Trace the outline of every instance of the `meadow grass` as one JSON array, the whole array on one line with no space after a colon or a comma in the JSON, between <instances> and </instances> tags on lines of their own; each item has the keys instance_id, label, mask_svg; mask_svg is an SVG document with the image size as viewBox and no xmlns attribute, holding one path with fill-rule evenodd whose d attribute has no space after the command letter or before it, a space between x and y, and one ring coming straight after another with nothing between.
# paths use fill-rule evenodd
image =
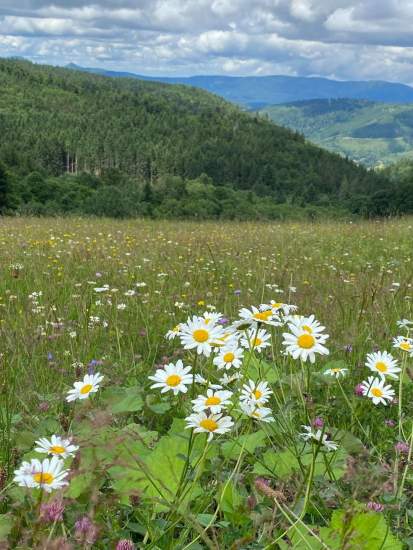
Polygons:
<instances>
[{"instance_id":1,"label":"meadow grass","mask_svg":"<svg viewBox=\"0 0 413 550\"><path fill-rule=\"evenodd\" d=\"M74 219L5 218L0 221L0 251L2 274L0 281L1 379L0 536L5 548L116 548L227 548L411 548L413 537L411 512L413 481L411 467L412 359L392 347L392 338L407 333L396 326L399 319L412 319L413 279L413 219L351 223L244 223L129 221ZM236 427L207 444L205 435L183 429L192 404L186 395L159 394L148 379L161 365L181 359L210 381L216 376L211 360L184 349L177 339L166 340L165 333L191 316L214 310L235 321L242 306L258 305L272 301L298 305L299 315L313 314L327 328L329 357L318 355L314 365L285 357L281 334L289 329L270 328L272 344L260 354L245 352L242 380L268 380L273 392L270 403L275 422L240 421L236 402L230 409ZM70 485L53 493L17 486L12 475L22 461L40 457L33 450L35 440L54 434L71 436L79 447L77 457L69 459ZM365 366L366 354L375 350L390 351L403 369L400 380L390 381L398 397L389 405L374 406L370 399L356 395L353 389L371 374ZM87 371L104 374L102 386L90 399L68 404L65 394ZM340 448L327 454L321 443L303 443L301 425L313 425L316 418ZM322 374L329 368L348 368L347 376L339 380ZM64 513L45 517L58 498ZM397 443L406 445L403 452L394 449ZM191 397L201 393L192 384Z\"/></svg>"}]
</instances>

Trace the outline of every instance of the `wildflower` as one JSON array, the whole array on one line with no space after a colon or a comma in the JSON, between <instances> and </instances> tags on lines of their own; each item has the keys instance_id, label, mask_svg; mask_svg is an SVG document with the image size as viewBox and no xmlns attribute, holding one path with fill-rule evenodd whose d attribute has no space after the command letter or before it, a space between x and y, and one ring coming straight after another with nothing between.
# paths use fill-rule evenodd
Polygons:
<instances>
[{"instance_id":1,"label":"wildflower","mask_svg":"<svg viewBox=\"0 0 413 550\"><path fill-rule=\"evenodd\" d=\"M284 315L288 315L292 312L296 311L299 308L295 305L278 302L271 300L269 304L261 304L260 309L262 310L271 309L274 315L278 315L281 313Z\"/></svg>"},{"instance_id":2,"label":"wildflower","mask_svg":"<svg viewBox=\"0 0 413 550\"><path fill-rule=\"evenodd\" d=\"M393 356L385 351L383 352L379 352L367 354L367 361L365 364L369 369L383 378L387 376L394 379L398 379L398 374L401 369L397 365L397 361L392 357Z\"/></svg>"},{"instance_id":3,"label":"wildflower","mask_svg":"<svg viewBox=\"0 0 413 550\"><path fill-rule=\"evenodd\" d=\"M221 378L219 380L222 385L228 385L233 382L242 378L243 376L240 372L236 372L231 375L229 375L225 372Z\"/></svg>"},{"instance_id":4,"label":"wildflower","mask_svg":"<svg viewBox=\"0 0 413 550\"><path fill-rule=\"evenodd\" d=\"M312 422L312 426L317 429L322 429L324 425L324 420L320 417L316 417Z\"/></svg>"},{"instance_id":5,"label":"wildflower","mask_svg":"<svg viewBox=\"0 0 413 550\"><path fill-rule=\"evenodd\" d=\"M303 425L305 432L298 435L306 441L314 440L315 441L322 444L328 451L333 451L337 450L338 446L335 442L328 440L328 437L326 433L323 433L321 429L319 429L314 433L311 426Z\"/></svg>"},{"instance_id":6,"label":"wildflower","mask_svg":"<svg viewBox=\"0 0 413 550\"><path fill-rule=\"evenodd\" d=\"M381 403L387 405L386 399L391 402L395 394L395 392L391 385L385 385L385 380L382 378L375 378L371 375L367 380L362 382L363 391L363 395L368 397L372 399L374 405Z\"/></svg>"},{"instance_id":7,"label":"wildflower","mask_svg":"<svg viewBox=\"0 0 413 550\"><path fill-rule=\"evenodd\" d=\"M397 322L397 326L402 329L410 330L413 326L413 321L411 321L407 319L402 319L398 321Z\"/></svg>"},{"instance_id":8,"label":"wildflower","mask_svg":"<svg viewBox=\"0 0 413 550\"><path fill-rule=\"evenodd\" d=\"M66 399L69 403L78 399L80 400L87 399L92 393L96 393L99 388L100 384L104 377L99 373L94 374L86 374L82 382L74 382L74 388L68 391Z\"/></svg>"},{"instance_id":9,"label":"wildflower","mask_svg":"<svg viewBox=\"0 0 413 550\"><path fill-rule=\"evenodd\" d=\"M213 414L208 416L204 411L199 413L195 413L186 418L187 425L186 428L194 428L194 433L208 433L208 442L212 439L214 434L222 434L228 432L234 424L230 416L222 416L222 414Z\"/></svg>"},{"instance_id":10,"label":"wildflower","mask_svg":"<svg viewBox=\"0 0 413 550\"><path fill-rule=\"evenodd\" d=\"M329 375L334 377L336 378L345 377L348 371L348 369L347 368L333 367L335 368L328 369L325 371L324 372L325 375Z\"/></svg>"},{"instance_id":11,"label":"wildflower","mask_svg":"<svg viewBox=\"0 0 413 550\"><path fill-rule=\"evenodd\" d=\"M269 333L268 333L263 329L250 328L247 332L248 337L244 336L241 340L241 344L244 348L253 350L259 352L270 345L269 341L271 337Z\"/></svg>"},{"instance_id":12,"label":"wildflower","mask_svg":"<svg viewBox=\"0 0 413 550\"><path fill-rule=\"evenodd\" d=\"M273 416L272 417L272 412L270 408L260 406L257 402L249 401L250 400L240 401L240 407L243 413L252 418L264 422L274 422L275 420Z\"/></svg>"},{"instance_id":13,"label":"wildflower","mask_svg":"<svg viewBox=\"0 0 413 550\"><path fill-rule=\"evenodd\" d=\"M363 384L359 383L359 385L358 383L354 389L354 391L355 395L360 396L364 396L364 389Z\"/></svg>"},{"instance_id":14,"label":"wildflower","mask_svg":"<svg viewBox=\"0 0 413 550\"><path fill-rule=\"evenodd\" d=\"M396 338L393 338L393 346L394 348L398 348L410 354L411 356L413 353L413 339L401 336L397 336Z\"/></svg>"},{"instance_id":15,"label":"wildflower","mask_svg":"<svg viewBox=\"0 0 413 550\"><path fill-rule=\"evenodd\" d=\"M208 357L211 353L212 349L212 342L221 337L223 333L223 329L211 322L207 322L206 319L194 316L192 319L188 319L186 323L181 325L181 330L179 336L185 349L195 349L200 356L202 354Z\"/></svg>"},{"instance_id":16,"label":"wildflower","mask_svg":"<svg viewBox=\"0 0 413 550\"><path fill-rule=\"evenodd\" d=\"M36 452L49 454L59 456L64 459L68 458L70 456L74 456L79 447L72 444L70 439L64 439L58 436L53 435L50 440L42 438L34 443L39 446L35 448Z\"/></svg>"},{"instance_id":17,"label":"wildflower","mask_svg":"<svg viewBox=\"0 0 413 550\"><path fill-rule=\"evenodd\" d=\"M168 330L168 331L165 336L166 339L171 340L180 335L180 329L181 325L179 324L177 324L172 330Z\"/></svg>"},{"instance_id":18,"label":"wildflower","mask_svg":"<svg viewBox=\"0 0 413 550\"><path fill-rule=\"evenodd\" d=\"M214 358L213 363L219 370L224 369L229 370L231 367L238 368L242 365L243 350L241 348L233 347L223 347L220 351L217 357Z\"/></svg>"},{"instance_id":19,"label":"wildflower","mask_svg":"<svg viewBox=\"0 0 413 550\"><path fill-rule=\"evenodd\" d=\"M115 550L135 550L135 546L133 542L131 540L125 539L123 539L119 541L118 542Z\"/></svg>"},{"instance_id":20,"label":"wildflower","mask_svg":"<svg viewBox=\"0 0 413 550\"><path fill-rule=\"evenodd\" d=\"M190 366L184 367L182 361L178 360L176 364L172 363L167 364L163 369L157 369L154 376L149 376L148 378L156 382L151 387L151 389L156 388L161 388L161 394L171 390L176 395L181 392L186 394L187 390L187 385L192 384L193 380L192 374L189 374L191 370Z\"/></svg>"},{"instance_id":21,"label":"wildflower","mask_svg":"<svg viewBox=\"0 0 413 550\"><path fill-rule=\"evenodd\" d=\"M244 384L241 392L240 401L244 401L252 403L257 405L261 405L267 402L270 396L274 392L268 387L268 383L266 381L262 381L257 384L252 380L249 380L248 384Z\"/></svg>"},{"instance_id":22,"label":"wildflower","mask_svg":"<svg viewBox=\"0 0 413 550\"><path fill-rule=\"evenodd\" d=\"M206 323L209 324L209 323L216 324L216 323L220 324L219 322L222 317L222 314L218 312L210 311L205 311L203 315L204 318Z\"/></svg>"},{"instance_id":23,"label":"wildflower","mask_svg":"<svg viewBox=\"0 0 413 550\"><path fill-rule=\"evenodd\" d=\"M83 542L91 546L97 539L98 533L98 529L93 523L88 516L84 516L75 522L75 537L79 542Z\"/></svg>"},{"instance_id":24,"label":"wildflower","mask_svg":"<svg viewBox=\"0 0 413 550\"><path fill-rule=\"evenodd\" d=\"M301 332L305 332L312 335L319 341L323 343L328 339L328 335L323 334L325 327L323 326L316 320L314 315L310 315L309 317L295 315L288 317L288 325L291 331L294 327Z\"/></svg>"},{"instance_id":25,"label":"wildflower","mask_svg":"<svg viewBox=\"0 0 413 550\"><path fill-rule=\"evenodd\" d=\"M243 308L239 311L239 315L241 319L251 323L260 324L265 324L270 325L277 326L281 324L279 319L273 312L270 308L263 310L258 309L254 306L251 306L251 310Z\"/></svg>"},{"instance_id":26,"label":"wildflower","mask_svg":"<svg viewBox=\"0 0 413 550\"><path fill-rule=\"evenodd\" d=\"M328 355L329 353L328 349L324 347L315 335L309 333L309 332L290 324L289 326L292 332L293 333L283 333L284 340L282 345L286 346L286 352L290 354L295 359L299 358L305 362L308 358L312 364L315 362L315 354L318 353L322 355ZM324 343L327 336L326 334L322 342Z\"/></svg>"},{"instance_id":27,"label":"wildflower","mask_svg":"<svg viewBox=\"0 0 413 550\"><path fill-rule=\"evenodd\" d=\"M408 444L405 442L400 441L396 443L395 448L396 452L397 452L401 454L408 454L410 449L409 444Z\"/></svg>"},{"instance_id":28,"label":"wildflower","mask_svg":"<svg viewBox=\"0 0 413 550\"><path fill-rule=\"evenodd\" d=\"M197 374L195 374L195 382L201 385L207 385L212 389L222 389L222 386L218 384L213 384L202 376L203 375Z\"/></svg>"},{"instance_id":29,"label":"wildflower","mask_svg":"<svg viewBox=\"0 0 413 550\"><path fill-rule=\"evenodd\" d=\"M378 503L373 501L369 501L366 506L369 510L376 512L381 512L384 510L384 506L380 503Z\"/></svg>"},{"instance_id":30,"label":"wildflower","mask_svg":"<svg viewBox=\"0 0 413 550\"><path fill-rule=\"evenodd\" d=\"M15 475L14 480L19 486L33 488L40 488L48 492L50 492L55 489L59 489L68 484L68 483L65 479L68 474L68 470L63 469L64 465L63 461L55 455L51 459L47 458L41 462L37 459L33 459L29 462L23 462L19 469L14 471Z\"/></svg>"},{"instance_id":31,"label":"wildflower","mask_svg":"<svg viewBox=\"0 0 413 550\"><path fill-rule=\"evenodd\" d=\"M191 400L194 405L193 408L195 412L201 412L205 410L210 410L212 414L217 414L221 412L221 410L231 404L230 399L233 395L231 391L223 390L214 391L213 389L207 389L207 396L199 395L195 400Z\"/></svg>"},{"instance_id":32,"label":"wildflower","mask_svg":"<svg viewBox=\"0 0 413 550\"><path fill-rule=\"evenodd\" d=\"M384 422L385 425L390 428L394 428L396 424L392 419L386 419Z\"/></svg>"},{"instance_id":33,"label":"wildflower","mask_svg":"<svg viewBox=\"0 0 413 550\"><path fill-rule=\"evenodd\" d=\"M40 521L47 523L51 523L63 520L63 514L65 507L62 500L56 499L46 503L42 503L40 509Z\"/></svg>"}]
</instances>

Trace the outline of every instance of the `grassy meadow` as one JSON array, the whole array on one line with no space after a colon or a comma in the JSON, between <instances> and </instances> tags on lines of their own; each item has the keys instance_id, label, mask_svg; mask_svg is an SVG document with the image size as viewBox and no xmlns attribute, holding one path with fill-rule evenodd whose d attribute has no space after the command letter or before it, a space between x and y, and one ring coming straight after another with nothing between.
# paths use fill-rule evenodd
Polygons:
<instances>
[{"instance_id":1,"label":"grassy meadow","mask_svg":"<svg viewBox=\"0 0 413 550\"><path fill-rule=\"evenodd\" d=\"M0 332L1 336L0 423L0 548L197 549L392 549L413 548L412 396L413 361L409 351L393 347L393 337L409 337L409 324L399 327L397 321L413 318L413 219L352 223L209 223L75 219L4 218L0 222ZM315 363L286 354L283 333L290 333L288 308L280 309L282 325L260 322L237 328L236 347L244 350L240 368L217 368L218 347L209 354L184 347L180 336L165 338L167 331L205 312L222 314L201 327L224 331L239 318L239 309L271 303L297 305L297 315L313 315L326 329L314 338L330 352L316 352ZM70 439L76 451L63 458L67 484L53 491L54 481L28 467L16 481L14 472L32 460L44 461L47 455L35 450L36 441L54 436ZM222 421L206 409L208 434L188 429L188 417L193 414L191 402L218 383L229 393L229 403L221 412L233 423L220 434L210 424ZM394 390L393 398L377 404L359 386L376 372L365 366L367 354L386 351L392 355L400 371L384 379ZM149 377L180 360L203 378L193 380L181 392L161 391ZM104 376L89 397L68 401L67 396L74 383L98 372ZM242 405L248 382L255 384L255 410ZM271 337L261 351L252 344L262 329ZM257 383L268 382L268 399L259 402Z\"/></svg>"}]
</instances>

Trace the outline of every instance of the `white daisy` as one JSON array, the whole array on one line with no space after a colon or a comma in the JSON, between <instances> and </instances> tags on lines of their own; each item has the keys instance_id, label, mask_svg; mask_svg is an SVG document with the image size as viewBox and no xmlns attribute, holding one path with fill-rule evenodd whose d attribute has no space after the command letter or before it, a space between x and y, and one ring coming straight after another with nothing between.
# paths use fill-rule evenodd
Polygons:
<instances>
[{"instance_id":1,"label":"white daisy","mask_svg":"<svg viewBox=\"0 0 413 550\"><path fill-rule=\"evenodd\" d=\"M171 340L180 335L180 328L181 326L182 325L178 324L172 329L167 331L166 335L165 336L166 339Z\"/></svg>"},{"instance_id":2,"label":"white daisy","mask_svg":"<svg viewBox=\"0 0 413 550\"><path fill-rule=\"evenodd\" d=\"M368 368L376 374L378 374L383 378L387 376L394 379L398 379L398 374L401 370L397 365L397 360L394 359L392 355L385 351L383 352L376 352L367 354L367 360L365 364Z\"/></svg>"},{"instance_id":3,"label":"white daisy","mask_svg":"<svg viewBox=\"0 0 413 550\"><path fill-rule=\"evenodd\" d=\"M212 414L216 414L220 413L222 409L226 408L227 406L231 404L230 398L231 398L233 394L231 391L224 390L220 390L214 391L212 388L207 390L207 396L199 395L196 399L192 400L193 406L193 410L196 412L201 412L209 409Z\"/></svg>"},{"instance_id":4,"label":"white daisy","mask_svg":"<svg viewBox=\"0 0 413 550\"><path fill-rule=\"evenodd\" d=\"M328 440L328 436L319 429L315 433L310 426L303 425L305 432L298 435L306 441L314 440L326 447L327 451L333 451L337 450L338 446L335 442Z\"/></svg>"},{"instance_id":5,"label":"white daisy","mask_svg":"<svg viewBox=\"0 0 413 550\"><path fill-rule=\"evenodd\" d=\"M227 375L226 371L220 379L220 383L225 386L230 384L235 381L241 379L243 376L241 372L236 372L231 375Z\"/></svg>"},{"instance_id":6,"label":"white daisy","mask_svg":"<svg viewBox=\"0 0 413 550\"><path fill-rule=\"evenodd\" d=\"M222 327L219 327L203 318L194 316L192 319L188 319L186 323L181 325L181 328L179 336L182 344L185 349L195 349L200 356L202 354L208 357L211 353L212 349L212 343L223 335L223 331Z\"/></svg>"},{"instance_id":7,"label":"white daisy","mask_svg":"<svg viewBox=\"0 0 413 550\"><path fill-rule=\"evenodd\" d=\"M364 395L372 399L374 405L381 404L387 405L386 401L392 401L395 394L395 392L391 385L385 385L385 378L377 378L370 376L367 380L361 383L361 388Z\"/></svg>"},{"instance_id":8,"label":"white daisy","mask_svg":"<svg viewBox=\"0 0 413 550\"><path fill-rule=\"evenodd\" d=\"M243 352L242 348L237 348L223 347L219 352L218 356L213 359L213 364L217 366L218 370L224 369L228 370L232 368L240 368L242 364Z\"/></svg>"},{"instance_id":9,"label":"white daisy","mask_svg":"<svg viewBox=\"0 0 413 550\"><path fill-rule=\"evenodd\" d=\"M413 328L413 321L406 319L402 319L398 321L397 322L397 326L402 329L411 330L409 329Z\"/></svg>"},{"instance_id":10,"label":"white daisy","mask_svg":"<svg viewBox=\"0 0 413 550\"><path fill-rule=\"evenodd\" d=\"M295 305L282 303L280 302L276 302L275 300L271 300L269 304L261 304L260 306L260 310L264 310L271 309L274 315L279 315L281 314L286 315L290 315L290 313L295 311L299 308Z\"/></svg>"},{"instance_id":11,"label":"white daisy","mask_svg":"<svg viewBox=\"0 0 413 550\"><path fill-rule=\"evenodd\" d=\"M411 355L413 355L413 339L401 336L397 336L397 338L393 338L393 347L400 349L410 354Z\"/></svg>"},{"instance_id":12,"label":"white daisy","mask_svg":"<svg viewBox=\"0 0 413 550\"><path fill-rule=\"evenodd\" d=\"M269 325L278 326L281 324L279 319L273 312L271 308L261 310L255 307L256 306L251 306L251 309L245 308L241 308L239 312L239 316L242 321L246 321L250 323L261 323Z\"/></svg>"},{"instance_id":13,"label":"white daisy","mask_svg":"<svg viewBox=\"0 0 413 550\"><path fill-rule=\"evenodd\" d=\"M256 384L253 380L249 380L248 384L244 384L241 393L240 397L240 401L247 401L260 406L268 401L273 392L268 386L268 384L266 381L262 381Z\"/></svg>"},{"instance_id":14,"label":"white daisy","mask_svg":"<svg viewBox=\"0 0 413 550\"><path fill-rule=\"evenodd\" d=\"M74 456L79 447L72 444L70 439L64 439L59 436L53 435L50 440L46 438L42 438L35 442L36 446L35 451L39 453L44 453L59 456L64 459L68 458L70 456Z\"/></svg>"},{"instance_id":15,"label":"white daisy","mask_svg":"<svg viewBox=\"0 0 413 550\"><path fill-rule=\"evenodd\" d=\"M243 413L252 418L264 422L274 422L275 420L273 416L272 417L272 412L270 408L262 407L255 403L251 401L240 401L240 407Z\"/></svg>"},{"instance_id":16,"label":"white daisy","mask_svg":"<svg viewBox=\"0 0 413 550\"><path fill-rule=\"evenodd\" d=\"M210 311L206 311L203 315L204 319L207 323L207 324L211 323L215 325L223 316L221 313L217 312Z\"/></svg>"},{"instance_id":17,"label":"white daisy","mask_svg":"<svg viewBox=\"0 0 413 550\"><path fill-rule=\"evenodd\" d=\"M316 320L314 314L307 317L297 315L293 315L288 318L288 327L292 330L293 326L301 332L305 332L310 334L316 338L319 342L324 343L328 339L328 335L323 334L325 327L323 326Z\"/></svg>"},{"instance_id":18,"label":"white daisy","mask_svg":"<svg viewBox=\"0 0 413 550\"><path fill-rule=\"evenodd\" d=\"M247 331L248 337L244 336L241 340L241 346L249 350L253 350L259 352L270 345L269 339L270 340L272 336L263 329L261 329L251 328Z\"/></svg>"},{"instance_id":19,"label":"white daisy","mask_svg":"<svg viewBox=\"0 0 413 550\"><path fill-rule=\"evenodd\" d=\"M233 331L230 326L230 329L225 331L220 338L213 340L212 344L216 352L220 352L221 348L239 348L239 334Z\"/></svg>"},{"instance_id":20,"label":"white daisy","mask_svg":"<svg viewBox=\"0 0 413 550\"><path fill-rule=\"evenodd\" d=\"M329 353L328 349L323 346L315 336L291 324L288 325L292 333L283 333L284 340L282 345L286 346L286 352L290 354L295 359L299 358L305 362L308 358L312 364L315 362L315 354L318 353L322 355L328 355Z\"/></svg>"},{"instance_id":21,"label":"white daisy","mask_svg":"<svg viewBox=\"0 0 413 550\"><path fill-rule=\"evenodd\" d=\"M104 377L100 373L96 373L91 375L87 374L84 377L83 381L74 382L74 388L68 391L66 399L69 402L76 401L74 400L81 399L79 400L87 399L91 393L96 393L99 388L99 386Z\"/></svg>"},{"instance_id":22,"label":"white daisy","mask_svg":"<svg viewBox=\"0 0 413 550\"><path fill-rule=\"evenodd\" d=\"M194 433L201 433L203 432L208 433L208 441L210 441L214 434L222 434L230 431L234 423L230 416L223 417L222 414L217 414L207 415L204 411L199 413L194 413L185 419L188 425L185 428L194 428Z\"/></svg>"},{"instance_id":23,"label":"white daisy","mask_svg":"<svg viewBox=\"0 0 413 550\"><path fill-rule=\"evenodd\" d=\"M14 471L15 475L14 480L19 486L33 488L40 488L50 493L53 489L59 489L68 484L65 479L69 472L63 469L64 461L54 455L51 459L47 458L41 462L37 459L33 459L29 462L23 462L19 469Z\"/></svg>"},{"instance_id":24,"label":"white daisy","mask_svg":"<svg viewBox=\"0 0 413 550\"><path fill-rule=\"evenodd\" d=\"M195 382L201 385L208 385L210 388L215 389L222 389L222 386L218 384L214 384L209 381L199 374L195 374Z\"/></svg>"},{"instance_id":25,"label":"white daisy","mask_svg":"<svg viewBox=\"0 0 413 550\"><path fill-rule=\"evenodd\" d=\"M347 374L348 370L347 368L335 367L334 368L328 369L323 372L325 373L323 374L332 376L336 378L345 377Z\"/></svg>"},{"instance_id":26,"label":"white daisy","mask_svg":"<svg viewBox=\"0 0 413 550\"><path fill-rule=\"evenodd\" d=\"M155 375L147 377L151 380L155 381L155 384L150 385L151 389L156 388L162 388L160 393L165 393L168 391L172 391L176 395L181 392L186 394L188 385L192 384L193 380L192 374L189 374L192 367L188 366L184 367L182 361L178 360L176 364L172 363L165 365L165 367L156 370Z\"/></svg>"}]
</instances>

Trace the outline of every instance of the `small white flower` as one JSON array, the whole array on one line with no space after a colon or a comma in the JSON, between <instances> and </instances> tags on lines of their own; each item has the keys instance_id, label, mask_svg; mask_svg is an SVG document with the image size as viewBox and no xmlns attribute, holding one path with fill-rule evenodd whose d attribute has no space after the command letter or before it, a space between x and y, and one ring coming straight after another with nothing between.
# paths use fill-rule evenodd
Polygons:
<instances>
[{"instance_id":1,"label":"small white flower","mask_svg":"<svg viewBox=\"0 0 413 550\"><path fill-rule=\"evenodd\" d=\"M394 379L398 379L398 374L401 370L397 365L397 360L394 359L392 355L385 351L383 352L376 352L367 354L367 360L365 364L370 370L376 374L379 374L383 379L387 376Z\"/></svg>"},{"instance_id":2,"label":"small white flower","mask_svg":"<svg viewBox=\"0 0 413 550\"><path fill-rule=\"evenodd\" d=\"M312 364L315 362L315 354L318 353L322 355L328 355L329 353L328 349L323 346L317 338L316 336L292 324L288 324L292 333L283 333L284 340L282 345L286 346L286 351L295 359L299 358L303 361L307 361L308 358ZM324 339L329 336L324 335Z\"/></svg>"},{"instance_id":3,"label":"small white flower","mask_svg":"<svg viewBox=\"0 0 413 550\"><path fill-rule=\"evenodd\" d=\"M326 447L327 451L334 451L339 447L335 442L328 440L328 436L319 429L315 433L310 426L303 425L305 432L298 435L306 441L314 440Z\"/></svg>"},{"instance_id":4,"label":"small white flower","mask_svg":"<svg viewBox=\"0 0 413 550\"><path fill-rule=\"evenodd\" d=\"M272 394L272 390L268 387L268 383L266 381L262 381L256 384L253 380L249 380L248 384L244 384L241 393L240 397L240 401L245 401L250 402L257 405L261 405L267 402Z\"/></svg>"},{"instance_id":5,"label":"small white flower","mask_svg":"<svg viewBox=\"0 0 413 550\"><path fill-rule=\"evenodd\" d=\"M231 404L230 399L233 395L231 391L224 390L220 390L214 391L212 388L207 390L207 396L199 395L196 399L192 400L193 406L193 410L196 412L201 412L205 410L210 410L212 414L216 414L220 413L222 409L224 409Z\"/></svg>"},{"instance_id":6,"label":"small white flower","mask_svg":"<svg viewBox=\"0 0 413 550\"><path fill-rule=\"evenodd\" d=\"M347 374L348 370L347 368L335 367L334 368L328 369L323 372L325 373L323 374L332 376L336 378L345 377Z\"/></svg>"},{"instance_id":7,"label":"small white flower","mask_svg":"<svg viewBox=\"0 0 413 550\"><path fill-rule=\"evenodd\" d=\"M271 335L262 329L251 328L247 331L248 339L244 336L241 340L241 345L246 349L255 351L260 352L266 347L270 346Z\"/></svg>"},{"instance_id":8,"label":"small white flower","mask_svg":"<svg viewBox=\"0 0 413 550\"><path fill-rule=\"evenodd\" d=\"M411 355L413 355L413 339L401 336L396 337L398 338L393 338L393 347L400 349L410 354Z\"/></svg>"},{"instance_id":9,"label":"small white flower","mask_svg":"<svg viewBox=\"0 0 413 550\"><path fill-rule=\"evenodd\" d=\"M252 418L256 420L269 423L275 421L274 417L272 416L272 412L270 408L263 407L258 404L251 401L240 401L240 407L243 413Z\"/></svg>"},{"instance_id":10,"label":"small white flower","mask_svg":"<svg viewBox=\"0 0 413 550\"><path fill-rule=\"evenodd\" d=\"M391 385L385 385L385 379L381 378L375 378L371 375L367 380L362 382L361 387L364 395L372 399L374 405L381 404L387 405L387 401L392 401L395 394L395 392Z\"/></svg>"},{"instance_id":11,"label":"small white flower","mask_svg":"<svg viewBox=\"0 0 413 550\"><path fill-rule=\"evenodd\" d=\"M43 438L40 439L35 442L36 446L35 451L39 453L44 453L53 455L58 456L64 459L74 455L79 448L78 446L72 444L70 439L64 439L59 436L52 435L51 439Z\"/></svg>"},{"instance_id":12,"label":"small white flower","mask_svg":"<svg viewBox=\"0 0 413 550\"><path fill-rule=\"evenodd\" d=\"M234 423L230 416L223 417L222 414L218 414L206 415L204 411L200 413L195 413L186 418L187 425L186 428L194 428L194 433L201 433L203 432L208 433L208 442L212 439L214 434L222 434L230 431Z\"/></svg>"},{"instance_id":13,"label":"small white flower","mask_svg":"<svg viewBox=\"0 0 413 550\"><path fill-rule=\"evenodd\" d=\"M217 366L218 370L224 369L228 370L232 368L240 368L242 364L243 352L242 348L225 347L220 350L218 356L213 359L213 364Z\"/></svg>"},{"instance_id":14,"label":"small white flower","mask_svg":"<svg viewBox=\"0 0 413 550\"><path fill-rule=\"evenodd\" d=\"M53 489L60 489L69 483L65 480L69 472L63 469L65 463L55 455L51 459L47 458L41 462L37 459L33 459L29 462L23 462L19 469L15 470L14 480L19 486L31 488L40 488L50 493Z\"/></svg>"},{"instance_id":15,"label":"small white flower","mask_svg":"<svg viewBox=\"0 0 413 550\"><path fill-rule=\"evenodd\" d=\"M402 319L398 321L397 322L397 326L402 329L410 330L413 326L413 321L411 321L407 319Z\"/></svg>"},{"instance_id":16,"label":"small white flower","mask_svg":"<svg viewBox=\"0 0 413 550\"><path fill-rule=\"evenodd\" d=\"M225 386L230 384L235 381L241 379L243 376L241 372L236 372L231 375L227 375L226 371L220 379L220 383Z\"/></svg>"},{"instance_id":17,"label":"small white flower","mask_svg":"<svg viewBox=\"0 0 413 550\"><path fill-rule=\"evenodd\" d=\"M181 324L179 336L182 344L185 349L196 349L198 355L210 356L212 349L213 342L218 339L223 335L223 331L222 327L217 327L214 323L203 318L194 316L192 319L188 319L186 323Z\"/></svg>"},{"instance_id":18,"label":"small white flower","mask_svg":"<svg viewBox=\"0 0 413 550\"><path fill-rule=\"evenodd\" d=\"M176 395L181 392L186 394L188 385L192 384L193 380L192 374L189 374L191 370L191 366L184 367L182 361L178 360L176 364L170 363L161 369L157 369L154 376L149 376L148 379L155 381L155 384L151 384L151 388L162 388L160 393L164 393L168 391L172 391Z\"/></svg>"},{"instance_id":19,"label":"small white flower","mask_svg":"<svg viewBox=\"0 0 413 550\"><path fill-rule=\"evenodd\" d=\"M255 326L260 323L275 326L281 325L280 320L270 307L261 310L255 307L256 306L251 306L251 309L245 308L240 308L239 315L241 322L245 321L249 323L254 323L254 327Z\"/></svg>"},{"instance_id":20,"label":"small white flower","mask_svg":"<svg viewBox=\"0 0 413 550\"><path fill-rule=\"evenodd\" d=\"M169 330L168 331L165 336L166 339L171 340L180 335L180 324L177 324L173 329Z\"/></svg>"},{"instance_id":21,"label":"small white flower","mask_svg":"<svg viewBox=\"0 0 413 550\"><path fill-rule=\"evenodd\" d=\"M90 396L91 393L96 393L99 388L99 386L104 377L99 373L91 375L87 374L84 377L83 381L74 382L74 388L68 391L66 399L69 402L79 399L81 400L86 399Z\"/></svg>"},{"instance_id":22,"label":"small white flower","mask_svg":"<svg viewBox=\"0 0 413 550\"><path fill-rule=\"evenodd\" d=\"M201 385L206 385L210 388L215 389L222 389L222 386L218 384L214 384L209 381L199 374L195 374L195 382Z\"/></svg>"}]
</instances>

